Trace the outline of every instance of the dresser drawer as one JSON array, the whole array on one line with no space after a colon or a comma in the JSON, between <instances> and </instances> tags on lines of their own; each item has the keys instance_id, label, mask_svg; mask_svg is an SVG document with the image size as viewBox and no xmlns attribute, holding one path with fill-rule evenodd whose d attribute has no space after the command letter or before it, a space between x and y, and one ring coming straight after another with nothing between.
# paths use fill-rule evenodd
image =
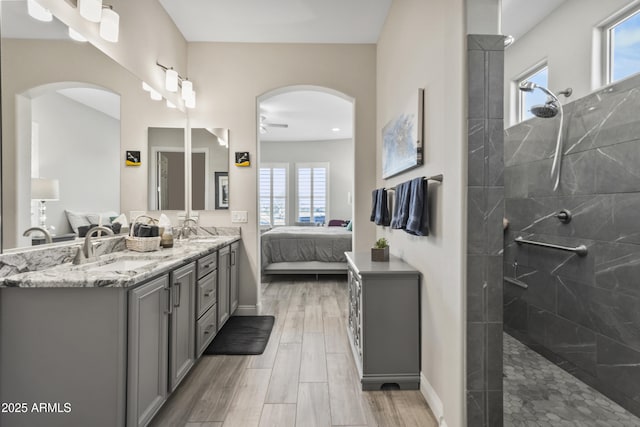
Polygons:
<instances>
[{"instance_id":1,"label":"dresser drawer","mask_svg":"<svg viewBox=\"0 0 640 427\"><path fill-rule=\"evenodd\" d=\"M196 342L197 356L199 357L215 336L217 328L217 312L215 304L197 321L196 330Z\"/></svg>"},{"instance_id":2,"label":"dresser drawer","mask_svg":"<svg viewBox=\"0 0 640 427\"><path fill-rule=\"evenodd\" d=\"M201 317L216 301L217 295L217 276L216 271L198 280L197 318Z\"/></svg>"},{"instance_id":3,"label":"dresser drawer","mask_svg":"<svg viewBox=\"0 0 640 427\"><path fill-rule=\"evenodd\" d=\"M203 277L217 268L217 251L210 254L201 258L197 262L197 273L199 279Z\"/></svg>"}]
</instances>

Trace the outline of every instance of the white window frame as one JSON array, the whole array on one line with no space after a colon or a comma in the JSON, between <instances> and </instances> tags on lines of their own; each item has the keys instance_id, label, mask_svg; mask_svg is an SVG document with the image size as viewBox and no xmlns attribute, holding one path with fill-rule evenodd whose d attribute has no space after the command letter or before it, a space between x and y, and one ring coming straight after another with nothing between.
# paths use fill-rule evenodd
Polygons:
<instances>
[{"instance_id":1,"label":"white window frame","mask_svg":"<svg viewBox=\"0 0 640 427\"><path fill-rule=\"evenodd\" d=\"M270 178L271 180L269 202L271 207L269 215L270 226L273 227L283 226L274 224L273 208L274 204L273 187L273 169L285 169L285 217L284 219L285 225L289 224L289 208L290 204L289 189L289 185L290 167L289 163L261 163L259 169L270 169ZM261 200L260 188L258 188L258 200ZM258 222L261 213L259 208L258 217Z\"/></svg>"},{"instance_id":2,"label":"white window frame","mask_svg":"<svg viewBox=\"0 0 640 427\"><path fill-rule=\"evenodd\" d=\"M546 59L531 67L514 79L515 101L517 124L526 120L524 117L525 112L524 107L524 100L528 92L525 92L519 89L521 83L528 80L538 73L547 68L547 77L549 74L549 67Z\"/></svg>"},{"instance_id":3,"label":"white window frame","mask_svg":"<svg viewBox=\"0 0 640 427\"><path fill-rule=\"evenodd\" d=\"M302 168L325 168L326 170L325 201L326 199L325 212L325 223L328 223L330 215L330 162L306 162L304 163L295 163L294 174L295 172L295 214L294 212L295 222L298 222L299 207L299 193L298 170ZM311 201L310 222L313 223L313 191L311 191ZM312 175L311 187L313 190L313 173Z\"/></svg>"},{"instance_id":4,"label":"white window frame","mask_svg":"<svg viewBox=\"0 0 640 427\"><path fill-rule=\"evenodd\" d=\"M625 8L603 23L600 27L601 34L602 58L601 62L602 86L614 83L612 69L613 71L613 48L612 50L613 39L611 30L623 22L640 13L640 6L636 6L629 8ZM632 74L619 80L621 80L636 74Z\"/></svg>"}]
</instances>

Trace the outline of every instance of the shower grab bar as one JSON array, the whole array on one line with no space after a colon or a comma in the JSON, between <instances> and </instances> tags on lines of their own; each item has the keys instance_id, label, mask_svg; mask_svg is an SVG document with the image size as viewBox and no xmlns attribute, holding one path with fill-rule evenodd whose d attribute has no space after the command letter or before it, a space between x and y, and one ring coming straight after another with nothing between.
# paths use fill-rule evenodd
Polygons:
<instances>
[{"instance_id":1,"label":"shower grab bar","mask_svg":"<svg viewBox=\"0 0 640 427\"><path fill-rule=\"evenodd\" d=\"M574 247L570 247L541 242L526 240L519 236L513 240L518 244L526 244L543 247L566 251L575 253L580 256L586 256L588 253L588 249L585 245L581 245Z\"/></svg>"},{"instance_id":2,"label":"shower grab bar","mask_svg":"<svg viewBox=\"0 0 640 427\"><path fill-rule=\"evenodd\" d=\"M504 277L503 280L508 283L515 285L524 289L528 289L528 285L525 283L515 278L508 277Z\"/></svg>"}]
</instances>

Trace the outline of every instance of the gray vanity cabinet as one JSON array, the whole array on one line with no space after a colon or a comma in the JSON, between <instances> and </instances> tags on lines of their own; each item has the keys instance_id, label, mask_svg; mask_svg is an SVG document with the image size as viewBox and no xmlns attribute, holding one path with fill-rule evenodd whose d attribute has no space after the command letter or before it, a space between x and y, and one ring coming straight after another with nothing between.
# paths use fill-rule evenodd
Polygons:
<instances>
[{"instance_id":1,"label":"gray vanity cabinet","mask_svg":"<svg viewBox=\"0 0 640 427\"><path fill-rule=\"evenodd\" d=\"M160 408L168 396L167 380L169 345L168 347L169 314L172 308L171 293L168 276L165 275L130 291L129 300L127 392L128 396L127 413L127 426L145 426Z\"/></svg>"},{"instance_id":2,"label":"gray vanity cabinet","mask_svg":"<svg viewBox=\"0 0 640 427\"><path fill-rule=\"evenodd\" d=\"M230 313L230 294L229 289L231 273L231 250L230 246L225 246L218 251L218 286L217 295L218 323L217 327L218 331L222 328L229 317Z\"/></svg>"},{"instance_id":3,"label":"gray vanity cabinet","mask_svg":"<svg viewBox=\"0 0 640 427\"><path fill-rule=\"evenodd\" d=\"M229 314L233 315L238 306L239 296L239 258L240 242L235 242L230 245L231 257L230 277L229 278L230 282L229 301Z\"/></svg>"},{"instance_id":4,"label":"gray vanity cabinet","mask_svg":"<svg viewBox=\"0 0 640 427\"><path fill-rule=\"evenodd\" d=\"M218 281L217 270L217 251L200 258L197 262L198 281L197 302L196 329L196 354L198 358L201 355L214 338L217 331L217 285Z\"/></svg>"},{"instance_id":5,"label":"gray vanity cabinet","mask_svg":"<svg viewBox=\"0 0 640 427\"><path fill-rule=\"evenodd\" d=\"M169 391L173 392L195 363L195 326L194 322L195 314L196 271L195 262L175 270L170 274L172 311L170 317L170 340L169 344L170 354Z\"/></svg>"},{"instance_id":6,"label":"gray vanity cabinet","mask_svg":"<svg viewBox=\"0 0 640 427\"><path fill-rule=\"evenodd\" d=\"M419 272L398 258L392 256L388 262L371 262L369 252L347 252L348 272L349 315L347 329L349 339L360 377L363 390L376 390L386 383L397 384L403 389L419 389L420 379L420 311Z\"/></svg>"}]
</instances>

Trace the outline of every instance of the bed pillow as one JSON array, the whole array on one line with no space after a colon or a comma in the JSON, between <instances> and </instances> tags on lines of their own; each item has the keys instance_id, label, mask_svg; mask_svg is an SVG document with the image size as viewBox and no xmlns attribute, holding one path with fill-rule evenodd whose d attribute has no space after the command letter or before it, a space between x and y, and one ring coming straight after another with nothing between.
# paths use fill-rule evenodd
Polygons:
<instances>
[{"instance_id":1,"label":"bed pillow","mask_svg":"<svg viewBox=\"0 0 640 427\"><path fill-rule=\"evenodd\" d=\"M89 226L91 223L87 217L87 213L67 210L64 210L69 223L74 233L78 233L78 227L83 226Z\"/></svg>"},{"instance_id":2,"label":"bed pillow","mask_svg":"<svg viewBox=\"0 0 640 427\"><path fill-rule=\"evenodd\" d=\"M347 230L349 231L353 231L353 221L349 221L346 227Z\"/></svg>"}]
</instances>

